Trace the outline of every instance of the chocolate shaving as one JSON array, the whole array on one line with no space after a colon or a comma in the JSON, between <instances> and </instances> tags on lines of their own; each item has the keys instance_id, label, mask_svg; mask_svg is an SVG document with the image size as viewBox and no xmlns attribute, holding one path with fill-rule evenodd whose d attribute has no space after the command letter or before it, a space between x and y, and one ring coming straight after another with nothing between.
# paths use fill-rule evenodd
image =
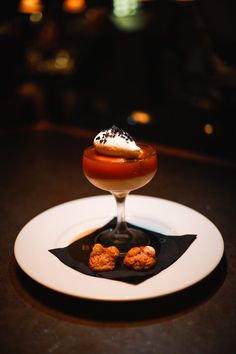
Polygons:
<instances>
[{"instance_id":1,"label":"chocolate shaving","mask_svg":"<svg viewBox=\"0 0 236 354\"><path fill-rule=\"evenodd\" d=\"M134 141L134 139L126 132L122 129L118 128L118 127L114 125L109 129L104 129L102 132L101 131L102 135L101 139L96 138L96 140L100 140L100 143L104 144L107 142L107 138L114 138L117 136L118 136L124 139L127 143L130 142Z\"/></svg>"}]
</instances>

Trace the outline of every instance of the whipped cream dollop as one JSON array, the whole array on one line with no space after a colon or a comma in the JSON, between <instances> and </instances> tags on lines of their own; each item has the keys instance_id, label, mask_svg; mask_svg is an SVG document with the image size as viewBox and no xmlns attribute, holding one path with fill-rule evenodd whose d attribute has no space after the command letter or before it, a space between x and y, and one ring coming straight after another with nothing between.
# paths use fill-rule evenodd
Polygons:
<instances>
[{"instance_id":1,"label":"whipped cream dollop","mask_svg":"<svg viewBox=\"0 0 236 354\"><path fill-rule=\"evenodd\" d=\"M103 130L99 133L95 137L93 142L96 150L101 154L111 156L115 156L129 158L137 158L141 152L141 149L136 144L134 140L128 133L114 125L111 128Z\"/></svg>"}]
</instances>

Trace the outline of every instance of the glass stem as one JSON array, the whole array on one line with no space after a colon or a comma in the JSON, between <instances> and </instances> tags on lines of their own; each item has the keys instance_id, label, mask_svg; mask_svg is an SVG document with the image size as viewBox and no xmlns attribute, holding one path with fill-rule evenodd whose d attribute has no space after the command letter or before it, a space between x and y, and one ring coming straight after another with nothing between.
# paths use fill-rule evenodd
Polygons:
<instances>
[{"instance_id":1,"label":"glass stem","mask_svg":"<svg viewBox=\"0 0 236 354\"><path fill-rule=\"evenodd\" d=\"M114 231L117 234L123 234L127 233L127 225L125 219L125 203L128 192L112 192L112 193L115 198L117 206L117 222L116 227Z\"/></svg>"}]
</instances>

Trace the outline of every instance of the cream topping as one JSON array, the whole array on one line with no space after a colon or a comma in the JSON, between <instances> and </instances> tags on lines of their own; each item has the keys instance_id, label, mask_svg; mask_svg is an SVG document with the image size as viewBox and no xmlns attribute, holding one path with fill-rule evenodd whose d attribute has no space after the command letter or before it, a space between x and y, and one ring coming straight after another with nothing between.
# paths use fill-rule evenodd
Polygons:
<instances>
[{"instance_id":1,"label":"cream topping","mask_svg":"<svg viewBox=\"0 0 236 354\"><path fill-rule=\"evenodd\" d=\"M128 133L114 125L111 128L104 130L97 134L94 140L94 145L96 150L100 153L104 155L124 157L132 158L136 158L140 154L141 150L136 144L134 140Z\"/></svg>"}]
</instances>

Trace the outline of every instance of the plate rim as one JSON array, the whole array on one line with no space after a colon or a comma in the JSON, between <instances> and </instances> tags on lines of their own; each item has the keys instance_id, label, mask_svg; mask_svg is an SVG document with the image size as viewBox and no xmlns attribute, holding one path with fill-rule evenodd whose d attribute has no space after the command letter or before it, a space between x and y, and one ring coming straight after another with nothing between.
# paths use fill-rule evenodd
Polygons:
<instances>
[{"instance_id":1,"label":"plate rim","mask_svg":"<svg viewBox=\"0 0 236 354\"><path fill-rule=\"evenodd\" d=\"M197 281L190 282L190 283L176 289L174 288L170 291L159 294L152 294L141 296L131 297L119 296L115 297L99 296L77 293L73 293L65 289L59 288L40 279L34 274L29 271L29 269L26 269L19 256L19 243L20 243L25 231L34 222L60 207L62 208L79 203L103 200L111 200L115 198L108 194L102 194L104 195L99 195L84 197L67 201L63 203L55 205L41 212L35 216L24 225L16 237L14 244L14 255L17 263L22 270L32 279L43 286L57 292L74 297L88 300L103 301L115 302L138 301L161 297L175 293L192 286L205 278L215 269L222 259L224 252L224 241L222 235L216 225L207 217L196 210L186 205L167 199L152 196L135 194L131 194L128 198L133 200L141 198L146 199L146 201L151 200L161 203L166 203L179 208L183 208L205 220L209 225L213 226L218 235L218 241L220 241L219 248L220 248L218 257L208 270L203 276L199 277ZM108 282L116 283L119 281L100 278L96 278L82 274L82 276L91 278L93 280L104 282L105 286L109 286ZM151 279L158 277L162 272L150 278ZM64 267L69 268L60 261L59 261ZM122 286L127 284L122 282ZM147 281L143 281L142 285ZM71 269L72 271L77 272L77 271ZM128 286L134 287L129 284Z\"/></svg>"}]
</instances>

